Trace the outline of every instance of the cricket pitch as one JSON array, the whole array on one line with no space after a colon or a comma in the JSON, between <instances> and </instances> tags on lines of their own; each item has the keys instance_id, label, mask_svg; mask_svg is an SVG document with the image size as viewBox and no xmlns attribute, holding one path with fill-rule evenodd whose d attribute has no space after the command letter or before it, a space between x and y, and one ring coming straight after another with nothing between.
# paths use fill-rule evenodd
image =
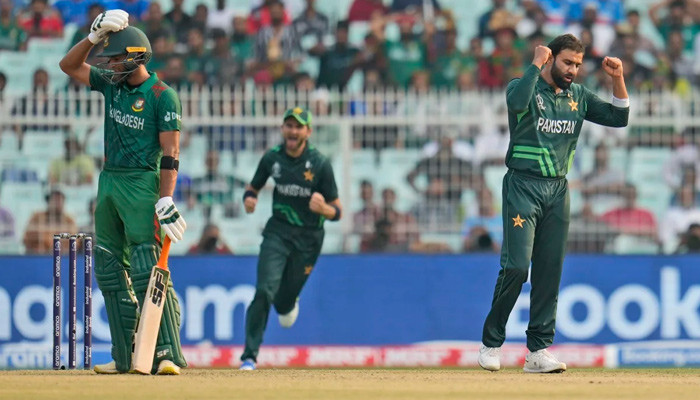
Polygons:
<instances>
[{"instance_id":1,"label":"cricket pitch","mask_svg":"<svg viewBox=\"0 0 700 400\"><path fill-rule=\"evenodd\" d=\"M575 399L696 399L700 388L700 369L572 369L562 374L526 374L520 369L508 369L495 373L472 369L262 369L255 371L242 371L227 369L184 369L181 376L97 375L89 371L76 370L72 371L34 370L0 371L0 399L88 399L92 400L125 399L249 399L361 399L464 399L469 398L508 399L556 398Z\"/></svg>"}]
</instances>

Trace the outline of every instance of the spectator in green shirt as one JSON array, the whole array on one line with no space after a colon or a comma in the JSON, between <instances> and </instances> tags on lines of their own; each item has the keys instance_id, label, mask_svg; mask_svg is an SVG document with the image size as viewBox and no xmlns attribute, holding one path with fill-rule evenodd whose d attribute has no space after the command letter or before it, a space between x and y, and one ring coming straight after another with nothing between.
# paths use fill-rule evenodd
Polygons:
<instances>
[{"instance_id":1,"label":"spectator in green shirt","mask_svg":"<svg viewBox=\"0 0 700 400\"><path fill-rule=\"evenodd\" d=\"M206 81L206 77L204 71L205 65L209 57L209 53L205 48L205 41L203 32L199 29L194 27L189 29L187 40L188 51L185 60L185 65L186 73L191 84L198 85L203 85Z\"/></svg>"},{"instance_id":2,"label":"spectator in green shirt","mask_svg":"<svg viewBox=\"0 0 700 400\"><path fill-rule=\"evenodd\" d=\"M13 14L13 4L12 0L0 0L0 50L8 50L12 51L25 50L26 46L27 35L25 31L17 25L15 16Z\"/></svg>"},{"instance_id":3,"label":"spectator in green shirt","mask_svg":"<svg viewBox=\"0 0 700 400\"><path fill-rule=\"evenodd\" d=\"M396 42L390 41L385 42L385 50L388 61L389 82L399 87L403 87L407 86L415 72L426 68L427 56L427 49L424 42L416 38L413 32L415 21L415 17L405 16L398 19L400 31L400 41Z\"/></svg>"},{"instance_id":4,"label":"spectator in green shirt","mask_svg":"<svg viewBox=\"0 0 700 400\"><path fill-rule=\"evenodd\" d=\"M229 39L225 32L220 29L213 29L212 34L214 41L214 45L205 64L204 70L207 77L208 83L215 85L236 85L242 83L245 75L242 60L235 58L231 52L230 48Z\"/></svg>"},{"instance_id":5,"label":"spectator in green shirt","mask_svg":"<svg viewBox=\"0 0 700 400\"><path fill-rule=\"evenodd\" d=\"M153 52L152 57L148 65L148 70L161 74L163 69L164 69L167 61L172 54L171 44L167 36L160 35L152 38L151 41Z\"/></svg>"},{"instance_id":6,"label":"spectator in green shirt","mask_svg":"<svg viewBox=\"0 0 700 400\"><path fill-rule=\"evenodd\" d=\"M453 28L445 31L445 47L444 51L437 55L435 63L431 69L432 73L431 81L434 86L447 88L454 87L458 76L462 70L469 68L473 68L475 64L472 58L457 48L457 30Z\"/></svg>"},{"instance_id":7,"label":"spectator in green shirt","mask_svg":"<svg viewBox=\"0 0 700 400\"><path fill-rule=\"evenodd\" d=\"M233 19L233 31L230 43L231 44L231 48L236 58L242 60L250 60L253 56L253 52L254 40L252 36L248 34L247 27L247 20L245 16L235 16Z\"/></svg>"},{"instance_id":8,"label":"spectator in green shirt","mask_svg":"<svg viewBox=\"0 0 700 400\"><path fill-rule=\"evenodd\" d=\"M700 17L698 10L697 4L688 5L686 1L680 0L664 0L656 3L649 10L649 16L652 22L663 38L665 43L669 44L669 37L672 31L681 31L684 41L684 49L687 51L692 51L694 37L700 30ZM663 18L659 16L659 11L663 8L667 8L667 15Z\"/></svg>"}]
</instances>

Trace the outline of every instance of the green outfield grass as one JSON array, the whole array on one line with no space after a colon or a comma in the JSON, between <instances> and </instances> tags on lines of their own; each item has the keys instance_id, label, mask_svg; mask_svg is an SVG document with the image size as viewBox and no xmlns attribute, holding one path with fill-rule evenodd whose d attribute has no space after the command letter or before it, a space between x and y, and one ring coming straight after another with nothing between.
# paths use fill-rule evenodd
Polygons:
<instances>
[{"instance_id":1,"label":"green outfield grass","mask_svg":"<svg viewBox=\"0 0 700 400\"><path fill-rule=\"evenodd\" d=\"M241 371L226 369L191 369L176 377L162 377L127 375L99 376L87 371L0 371L0 399L104 400L113 399L170 399L174 400L193 399L362 399L509 399L697 399L700 392L700 369L629 369L615 370L593 369L573 369L561 374L536 375L523 373L520 369L508 369L495 373L472 369L263 369L256 371Z\"/></svg>"}]
</instances>

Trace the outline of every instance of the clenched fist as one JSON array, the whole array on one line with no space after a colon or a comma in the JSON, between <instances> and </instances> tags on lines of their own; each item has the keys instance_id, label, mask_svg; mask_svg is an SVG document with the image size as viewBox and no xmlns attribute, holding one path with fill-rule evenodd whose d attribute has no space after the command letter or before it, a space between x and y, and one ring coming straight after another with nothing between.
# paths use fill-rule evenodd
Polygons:
<instances>
[{"instance_id":1,"label":"clenched fist","mask_svg":"<svg viewBox=\"0 0 700 400\"><path fill-rule=\"evenodd\" d=\"M311 197L309 205L310 210L315 213L320 214L321 214L324 209L326 205L325 199L320 193L316 192L314 192Z\"/></svg>"},{"instance_id":2,"label":"clenched fist","mask_svg":"<svg viewBox=\"0 0 700 400\"><path fill-rule=\"evenodd\" d=\"M609 76L614 77L623 77L623 67L622 63L620 59L615 57L605 57L602 62L602 66L604 70Z\"/></svg>"},{"instance_id":3,"label":"clenched fist","mask_svg":"<svg viewBox=\"0 0 700 400\"><path fill-rule=\"evenodd\" d=\"M533 59L532 64L536 65L538 68L542 68L545 64L549 62L552 57L552 52L550 48L542 45L538 45L535 50Z\"/></svg>"},{"instance_id":4,"label":"clenched fist","mask_svg":"<svg viewBox=\"0 0 700 400\"><path fill-rule=\"evenodd\" d=\"M245 212L249 214L254 212L257 204L258 199L257 198L252 196L249 196L245 198L244 203Z\"/></svg>"}]
</instances>

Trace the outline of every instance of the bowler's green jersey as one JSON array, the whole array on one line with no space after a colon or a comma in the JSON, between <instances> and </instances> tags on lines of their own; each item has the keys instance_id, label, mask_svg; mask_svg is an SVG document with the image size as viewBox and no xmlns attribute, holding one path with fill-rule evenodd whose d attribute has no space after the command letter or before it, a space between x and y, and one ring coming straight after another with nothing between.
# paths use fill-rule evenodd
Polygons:
<instances>
[{"instance_id":1,"label":"bowler's green jersey","mask_svg":"<svg viewBox=\"0 0 700 400\"><path fill-rule=\"evenodd\" d=\"M158 78L155 72L150 72L150 77L138 87L131 87L125 83L114 85L107 82L101 75L110 74L110 71L92 67L90 71L90 89L103 93L105 98L104 146L105 160L105 169L135 169L158 170L162 152L158 133L168 131L179 131L181 127L181 104L175 91Z\"/></svg>"},{"instance_id":2,"label":"bowler's green jersey","mask_svg":"<svg viewBox=\"0 0 700 400\"><path fill-rule=\"evenodd\" d=\"M313 146L307 142L306 148L299 157L293 158L286 153L283 146L277 146L270 150L262 157L251 183L254 189L259 190L264 186L268 178L272 177L276 183L273 196L273 213L270 222L276 226L289 225L308 228L322 228L325 218L311 211L309 207L310 198L314 192L320 193L328 203L335 201L338 197L338 191L329 159L323 155Z\"/></svg>"},{"instance_id":3,"label":"bowler's green jersey","mask_svg":"<svg viewBox=\"0 0 700 400\"><path fill-rule=\"evenodd\" d=\"M507 86L507 100L510 136L510 143L505 164L510 168L535 176L552 177L564 177L570 169L580 131L584 120L611 127L622 127L628 124L629 107L621 108L604 101L588 89L573 82L569 89L557 93L540 75L540 68L531 64L526 70L522 78L512 80Z\"/></svg>"}]
</instances>

